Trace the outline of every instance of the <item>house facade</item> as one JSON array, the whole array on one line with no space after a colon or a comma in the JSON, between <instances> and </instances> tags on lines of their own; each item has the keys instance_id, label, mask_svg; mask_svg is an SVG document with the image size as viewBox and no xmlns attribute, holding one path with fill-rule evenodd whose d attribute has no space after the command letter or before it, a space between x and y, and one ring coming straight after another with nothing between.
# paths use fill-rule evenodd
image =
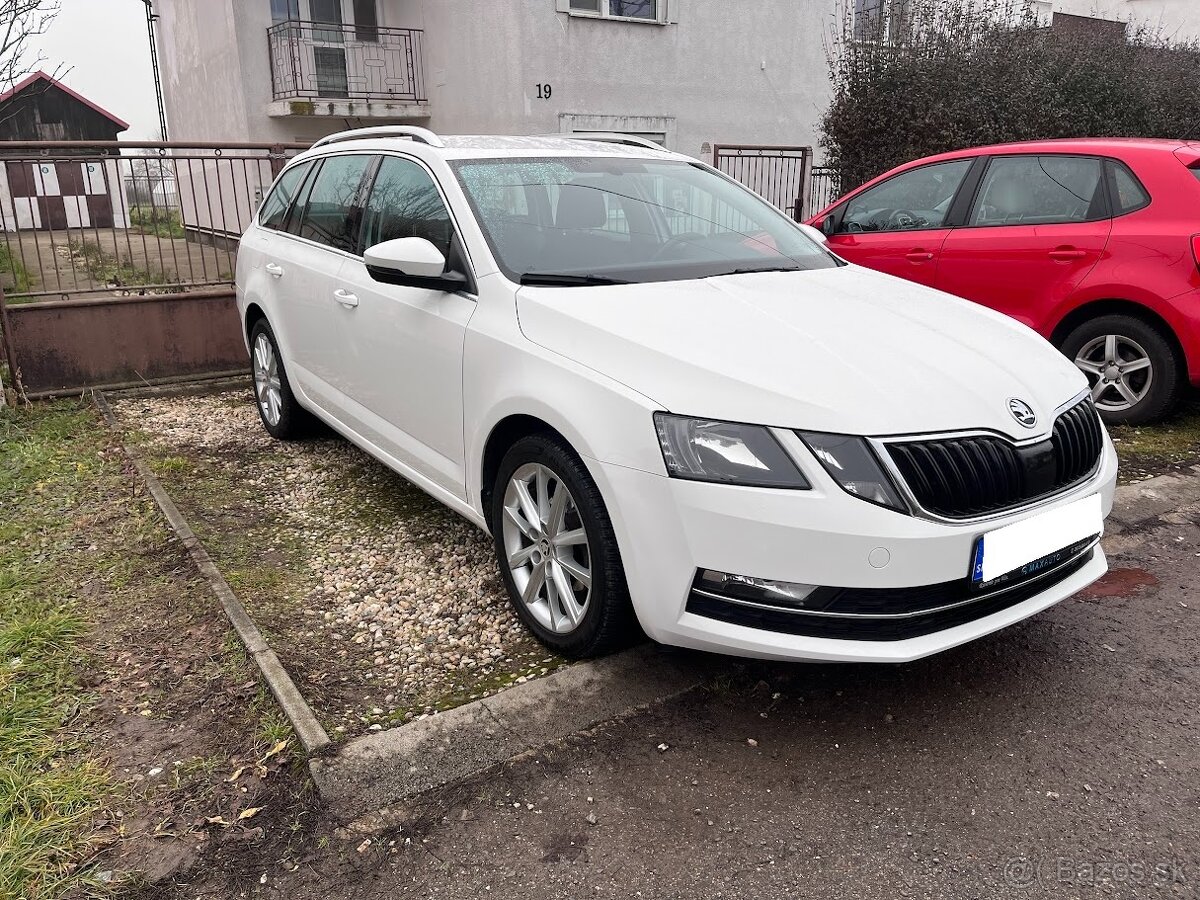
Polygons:
<instances>
[{"instance_id":1,"label":"house facade","mask_svg":"<svg viewBox=\"0 0 1200 900\"><path fill-rule=\"evenodd\" d=\"M710 156L713 143L816 146L818 121L830 94L824 47L839 0L410 0L155 0L170 133L176 140L308 141L349 126L401 123L417 124L447 133L542 133L589 130L623 131L648 136L675 150L699 157Z\"/></svg>"}]
</instances>

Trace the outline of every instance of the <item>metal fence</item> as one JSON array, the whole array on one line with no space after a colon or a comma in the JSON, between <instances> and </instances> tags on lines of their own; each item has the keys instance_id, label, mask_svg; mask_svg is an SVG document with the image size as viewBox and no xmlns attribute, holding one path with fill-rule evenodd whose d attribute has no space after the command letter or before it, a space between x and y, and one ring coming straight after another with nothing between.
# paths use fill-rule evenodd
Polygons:
<instances>
[{"instance_id":1,"label":"metal fence","mask_svg":"<svg viewBox=\"0 0 1200 900\"><path fill-rule=\"evenodd\" d=\"M250 221L263 194L288 157L307 145L136 143L9 143L0 146L0 282L10 304L44 299L162 293L228 284L232 282L237 239Z\"/></svg>"},{"instance_id":2,"label":"metal fence","mask_svg":"<svg viewBox=\"0 0 1200 900\"><path fill-rule=\"evenodd\" d=\"M279 23L268 29L268 45L274 99L352 99L420 102L426 100L422 67L422 31L413 29L386 28L372 25L349 25L292 20Z\"/></svg>"},{"instance_id":3,"label":"metal fence","mask_svg":"<svg viewBox=\"0 0 1200 900\"><path fill-rule=\"evenodd\" d=\"M827 167L813 167L811 175L811 183L808 206L803 217L807 219L821 211L838 199L840 195L840 181L835 170Z\"/></svg>"},{"instance_id":4,"label":"metal fence","mask_svg":"<svg viewBox=\"0 0 1200 900\"><path fill-rule=\"evenodd\" d=\"M752 145L716 145L713 149L713 166L739 181L796 219L801 219L807 205L806 198L813 151L810 147L787 147Z\"/></svg>"},{"instance_id":5,"label":"metal fence","mask_svg":"<svg viewBox=\"0 0 1200 900\"><path fill-rule=\"evenodd\" d=\"M0 331L12 386L31 397L74 392L90 386L112 386L226 371L245 366L245 348L234 308L233 281L238 240L278 171L307 144L241 144L6 142L0 145Z\"/></svg>"}]
</instances>

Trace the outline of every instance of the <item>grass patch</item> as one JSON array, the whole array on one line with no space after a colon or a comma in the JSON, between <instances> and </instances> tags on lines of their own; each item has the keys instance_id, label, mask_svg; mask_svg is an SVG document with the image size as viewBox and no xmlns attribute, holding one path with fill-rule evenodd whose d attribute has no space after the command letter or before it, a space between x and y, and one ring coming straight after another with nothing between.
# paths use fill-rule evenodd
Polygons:
<instances>
[{"instance_id":1,"label":"grass patch","mask_svg":"<svg viewBox=\"0 0 1200 900\"><path fill-rule=\"evenodd\" d=\"M8 302L21 302L23 298L19 296L31 290L33 283L33 277L18 255L14 255L11 247L7 244L0 244L0 280L7 295Z\"/></svg>"},{"instance_id":2,"label":"grass patch","mask_svg":"<svg viewBox=\"0 0 1200 900\"><path fill-rule=\"evenodd\" d=\"M88 757L77 727L89 699L77 680L84 659L79 643L86 629L68 580L62 578L62 568L85 548L74 546L76 527L71 514L96 486L103 469L101 430L92 412L72 402L0 411L0 897L54 897L91 888L79 866L86 851L83 834L109 788L105 772Z\"/></svg>"},{"instance_id":3,"label":"grass patch","mask_svg":"<svg viewBox=\"0 0 1200 900\"><path fill-rule=\"evenodd\" d=\"M1200 399L1188 399L1168 420L1153 426L1132 427L1124 426L1109 429L1121 461L1121 479L1125 482L1134 481L1200 464Z\"/></svg>"},{"instance_id":4,"label":"grass patch","mask_svg":"<svg viewBox=\"0 0 1200 900\"><path fill-rule=\"evenodd\" d=\"M178 211L172 209L146 206L132 206L129 211L129 219L131 227L143 234L156 236L164 238L182 238L186 235Z\"/></svg>"},{"instance_id":5,"label":"grass patch","mask_svg":"<svg viewBox=\"0 0 1200 900\"><path fill-rule=\"evenodd\" d=\"M155 286L158 291L164 293L178 292L180 280L177 276L160 269L142 268L135 265L129 257L120 257L109 253L97 244L86 241L72 241L70 247L72 258L83 266L90 278L100 284L114 287Z\"/></svg>"}]
</instances>

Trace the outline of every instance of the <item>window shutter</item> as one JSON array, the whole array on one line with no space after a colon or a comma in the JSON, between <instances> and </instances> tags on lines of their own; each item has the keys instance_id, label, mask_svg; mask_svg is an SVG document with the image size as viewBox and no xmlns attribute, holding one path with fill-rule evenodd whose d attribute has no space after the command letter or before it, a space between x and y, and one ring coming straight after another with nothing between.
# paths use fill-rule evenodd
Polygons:
<instances>
[{"instance_id":1,"label":"window shutter","mask_svg":"<svg viewBox=\"0 0 1200 900\"><path fill-rule=\"evenodd\" d=\"M679 8L682 6L683 0L661 0L665 7L663 21L673 24L678 22Z\"/></svg>"},{"instance_id":2,"label":"window shutter","mask_svg":"<svg viewBox=\"0 0 1200 900\"><path fill-rule=\"evenodd\" d=\"M556 0L558 12L569 13L570 11L570 0Z\"/></svg>"}]
</instances>

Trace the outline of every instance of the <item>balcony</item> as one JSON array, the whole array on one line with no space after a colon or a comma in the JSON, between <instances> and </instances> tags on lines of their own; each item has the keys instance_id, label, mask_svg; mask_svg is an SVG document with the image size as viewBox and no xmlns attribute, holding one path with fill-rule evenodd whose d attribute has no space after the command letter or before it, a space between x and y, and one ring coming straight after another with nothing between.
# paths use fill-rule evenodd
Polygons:
<instances>
[{"instance_id":1,"label":"balcony","mask_svg":"<svg viewBox=\"0 0 1200 900\"><path fill-rule=\"evenodd\" d=\"M395 119L425 119L430 115L422 71L422 31L413 29L386 28L291 20L267 29L273 99L267 111L270 116L320 116Z\"/></svg>"}]
</instances>

